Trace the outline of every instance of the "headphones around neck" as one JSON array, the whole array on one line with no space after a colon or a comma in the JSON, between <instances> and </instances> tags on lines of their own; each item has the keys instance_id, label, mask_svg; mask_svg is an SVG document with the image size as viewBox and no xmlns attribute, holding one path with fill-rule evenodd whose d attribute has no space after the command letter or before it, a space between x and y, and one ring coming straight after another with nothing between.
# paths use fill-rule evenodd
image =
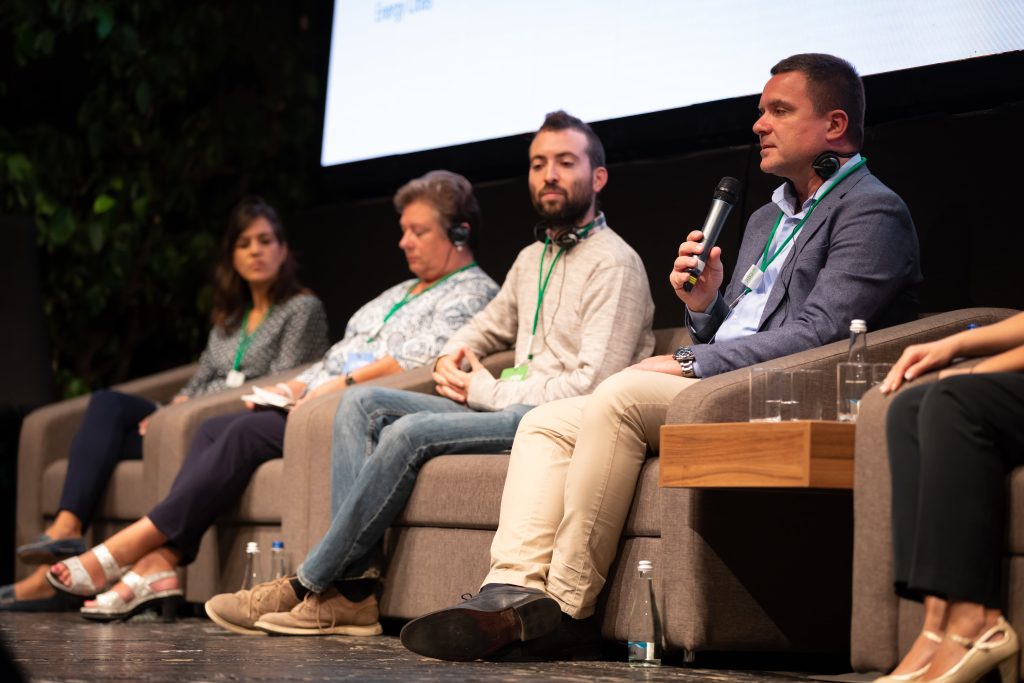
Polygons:
<instances>
[{"instance_id":1,"label":"headphones around neck","mask_svg":"<svg viewBox=\"0 0 1024 683\"><path fill-rule=\"evenodd\" d=\"M469 222L462 222L453 225L447 229L447 234L448 238L455 248L460 250L467 246L471 230Z\"/></svg>"},{"instance_id":2,"label":"headphones around neck","mask_svg":"<svg viewBox=\"0 0 1024 683\"><path fill-rule=\"evenodd\" d=\"M551 243L563 249L568 250L578 244L581 240L585 238L594 226L594 221L582 227L562 228L557 230L554 236L549 236L547 233L549 226L544 220L536 224L534 228L534 235L537 241L543 243L550 239Z\"/></svg>"},{"instance_id":3,"label":"headphones around neck","mask_svg":"<svg viewBox=\"0 0 1024 683\"><path fill-rule=\"evenodd\" d=\"M818 155L812 163L812 167L815 171L823 180L827 180L833 176L841 167L841 158L849 158L854 156L859 152L841 153L833 151L825 151Z\"/></svg>"}]
</instances>

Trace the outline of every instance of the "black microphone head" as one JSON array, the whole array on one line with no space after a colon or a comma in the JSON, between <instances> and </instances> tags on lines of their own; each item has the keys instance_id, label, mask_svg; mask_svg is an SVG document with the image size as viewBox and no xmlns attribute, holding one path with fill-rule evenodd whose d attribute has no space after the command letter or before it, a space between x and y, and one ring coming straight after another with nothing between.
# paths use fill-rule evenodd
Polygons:
<instances>
[{"instance_id":1,"label":"black microphone head","mask_svg":"<svg viewBox=\"0 0 1024 683\"><path fill-rule=\"evenodd\" d=\"M740 181L734 177L726 176L721 179L714 192L713 199L717 199L730 204L736 203L741 185Z\"/></svg>"}]
</instances>

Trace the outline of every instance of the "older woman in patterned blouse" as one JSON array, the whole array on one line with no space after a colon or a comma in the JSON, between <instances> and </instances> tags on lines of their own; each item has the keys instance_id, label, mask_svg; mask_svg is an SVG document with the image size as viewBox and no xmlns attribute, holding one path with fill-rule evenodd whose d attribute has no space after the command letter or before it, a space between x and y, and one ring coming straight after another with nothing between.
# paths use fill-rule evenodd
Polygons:
<instances>
[{"instance_id":1,"label":"older woman in patterned blouse","mask_svg":"<svg viewBox=\"0 0 1024 683\"><path fill-rule=\"evenodd\" d=\"M479 229L479 209L468 180L448 171L434 171L403 186L394 197L402 234L399 245L415 278L390 288L356 312L348 322L344 338L332 347L321 361L289 381L264 389L295 401L294 410L301 410L310 397L422 364L435 358L448 338L496 295L499 286L475 264L472 248ZM94 595L117 581L115 586L81 608L84 616L98 620L122 619L154 602L181 594L174 569L194 560L202 534L241 495L259 464L281 456L287 414L277 410L253 410L207 420L198 430L187 457L167 497L146 516L85 554L54 565L47 577L56 588L78 595ZM121 567L130 564L133 570L122 577Z\"/></svg>"},{"instance_id":2,"label":"older woman in patterned blouse","mask_svg":"<svg viewBox=\"0 0 1024 683\"><path fill-rule=\"evenodd\" d=\"M243 199L232 211L214 274L213 325L197 371L170 403L178 404L197 396L240 385L242 377L255 378L301 365L319 357L327 346L327 322L322 303L299 283L296 275L297 265L288 248L284 229L274 209L256 196ZM81 426L72 443L58 514L39 539L17 549L21 561L44 564L33 574L16 584L0 588L0 609L42 610L59 608L61 602L45 579L48 563L84 552L83 530L88 527L114 467L121 460L142 458L142 441L148 418L159 407L147 399L103 389L92 395Z\"/></svg>"}]
</instances>

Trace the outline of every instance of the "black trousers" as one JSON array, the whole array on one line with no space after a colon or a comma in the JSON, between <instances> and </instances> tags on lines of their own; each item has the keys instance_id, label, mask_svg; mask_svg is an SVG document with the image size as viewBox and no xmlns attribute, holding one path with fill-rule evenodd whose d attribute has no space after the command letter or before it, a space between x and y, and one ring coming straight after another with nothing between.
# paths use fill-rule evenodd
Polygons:
<instances>
[{"instance_id":1,"label":"black trousers","mask_svg":"<svg viewBox=\"0 0 1024 683\"><path fill-rule=\"evenodd\" d=\"M206 420L199 428L183 464L167 496L147 515L157 528L168 537L170 545L181 553L181 565L189 564L195 558L203 533L216 519L238 501L257 467L264 462L282 456L286 417L284 413L276 410L238 412Z\"/></svg>"},{"instance_id":2,"label":"black trousers","mask_svg":"<svg viewBox=\"0 0 1024 683\"><path fill-rule=\"evenodd\" d=\"M138 432L138 423L157 409L153 402L111 390L99 390L91 396L82 424L72 440L67 471L58 509L74 513L86 528L93 519L100 498L118 461L142 458L142 438Z\"/></svg>"},{"instance_id":3,"label":"black trousers","mask_svg":"<svg viewBox=\"0 0 1024 683\"><path fill-rule=\"evenodd\" d=\"M892 481L892 511L896 592L918 601L925 595L979 603L995 609L1003 605L1003 564L1009 471L1024 461L1024 373L995 373L953 376L928 385L910 388L897 394L889 408L887 435Z\"/></svg>"}]
</instances>

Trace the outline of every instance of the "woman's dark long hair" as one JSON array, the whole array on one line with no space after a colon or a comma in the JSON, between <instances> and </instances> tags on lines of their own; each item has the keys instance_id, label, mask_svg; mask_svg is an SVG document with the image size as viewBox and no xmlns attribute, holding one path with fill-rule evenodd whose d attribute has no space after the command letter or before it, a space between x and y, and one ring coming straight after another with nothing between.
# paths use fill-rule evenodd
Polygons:
<instances>
[{"instance_id":1,"label":"woman's dark long hair","mask_svg":"<svg viewBox=\"0 0 1024 683\"><path fill-rule=\"evenodd\" d=\"M245 308L252 303L250 289L246 281L241 278L234 266L234 249L239 236L258 218L265 218L271 226L278 242L283 245L288 244L283 225L273 207L257 196L250 196L242 199L231 212L227 229L223 237L219 258L215 268L213 281L214 287L211 317L213 325L219 327L230 334L240 326ZM290 249L269 292L271 304L277 304L286 301L304 289L297 277L297 262Z\"/></svg>"}]
</instances>

